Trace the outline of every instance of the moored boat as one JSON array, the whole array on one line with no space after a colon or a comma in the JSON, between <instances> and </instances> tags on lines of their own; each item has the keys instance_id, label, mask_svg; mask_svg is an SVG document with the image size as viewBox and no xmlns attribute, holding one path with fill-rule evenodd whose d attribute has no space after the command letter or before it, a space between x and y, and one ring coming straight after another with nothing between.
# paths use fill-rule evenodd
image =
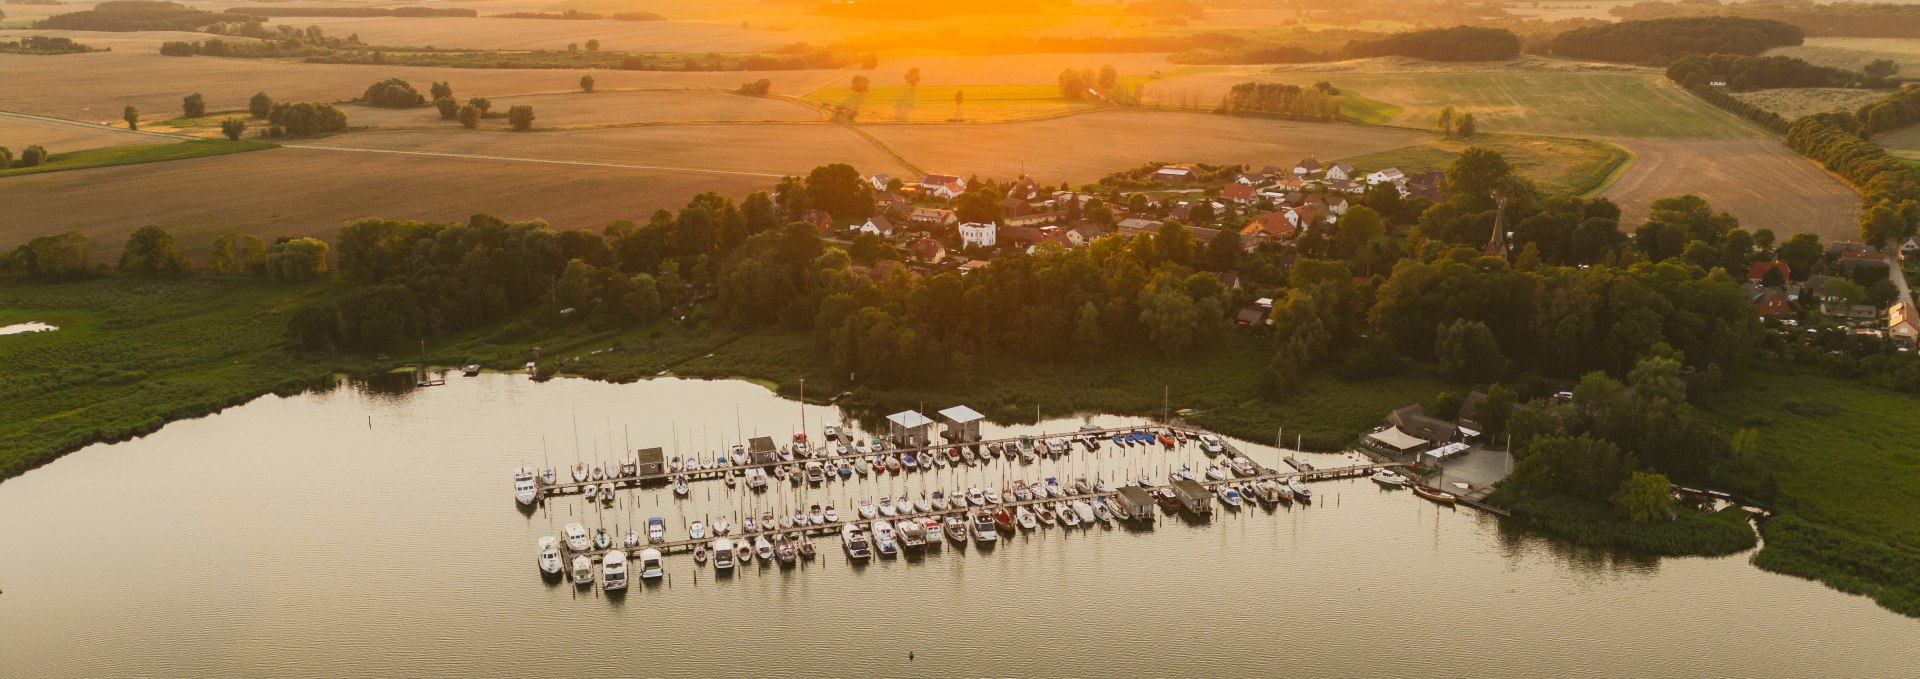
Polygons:
<instances>
[{"instance_id":1,"label":"moored boat","mask_svg":"<svg viewBox=\"0 0 1920 679\"><path fill-rule=\"evenodd\" d=\"M648 548L641 551L639 559L640 576L644 580L657 580L664 576L661 551L653 548Z\"/></svg>"},{"instance_id":2,"label":"moored boat","mask_svg":"<svg viewBox=\"0 0 1920 679\"><path fill-rule=\"evenodd\" d=\"M516 500L523 505L531 505L537 500L538 490L532 471L523 466L516 469L514 475L514 487Z\"/></svg>"},{"instance_id":3,"label":"moored boat","mask_svg":"<svg viewBox=\"0 0 1920 679\"><path fill-rule=\"evenodd\" d=\"M626 589L627 583L627 564L625 552L617 550L606 553L602 562L602 573L601 578L603 589L607 591L614 591Z\"/></svg>"},{"instance_id":4,"label":"moored boat","mask_svg":"<svg viewBox=\"0 0 1920 679\"><path fill-rule=\"evenodd\" d=\"M1016 522L1021 529L1029 531L1036 529L1038 525L1034 513L1026 506L1017 507L1016 514Z\"/></svg>"},{"instance_id":5,"label":"moored boat","mask_svg":"<svg viewBox=\"0 0 1920 679\"><path fill-rule=\"evenodd\" d=\"M1293 498L1301 502L1310 502L1312 498L1313 494L1298 478L1288 479L1286 484Z\"/></svg>"},{"instance_id":6,"label":"moored boat","mask_svg":"<svg viewBox=\"0 0 1920 679\"><path fill-rule=\"evenodd\" d=\"M1216 488L1216 494L1224 507L1231 509L1236 509L1240 507L1242 502L1241 496L1237 489L1230 484L1222 484Z\"/></svg>"},{"instance_id":7,"label":"moored boat","mask_svg":"<svg viewBox=\"0 0 1920 679\"><path fill-rule=\"evenodd\" d=\"M655 516L648 518L646 522L648 539L650 544L660 544L664 542L665 521L662 517Z\"/></svg>"},{"instance_id":8,"label":"moored boat","mask_svg":"<svg viewBox=\"0 0 1920 679\"><path fill-rule=\"evenodd\" d=\"M577 552L588 550L591 544L589 535L580 522L568 523L563 529L563 533L570 549Z\"/></svg>"},{"instance_id":9,"label":"moored boat","mask_svg":"<svg viewBox=\"0 0 1920 679\"><path fill-rule=\"evenodd\" d=\"M719 538L712 543L712 559L716 572L729 571L734 567L736 559L733 540L726 538Z\"/></svg>"},{"instance_id":10,"label":"moored boat","mask_svg":"<svg viewBox=\"0 0 1920 679\"><path fill-rule=\"evenodd\" d=\"M1409 478L1392 469L1383 468L1375 471L1370 475L1371 480L1379 484L1390 488L1405 487L1411 483Z\"/></svg>"},{"instance_id":11,"label":"moored boat","mask_svg":"<svg viewBox=\"0 0 1920 679\"><path fill-rule=\"evenodd\" d=\"M871 535L875 551L882 557L891 557L898 555L899 549L892 523L884 519L872 521Z\"/></svg>"},{"instance_id":12,"label":"moored boat","mask_svg":"<svg viewBox=\"0 0 1920 679\"><path fill-rule=\"evenodd\" d=\"M548 575L556 575L560 573L563 567L557 541L553 536L543 536L537 541L538 551L538 557L537 562L541 571Z\"/></svg>"},{"instance_id":13,"label":"moored boat","mask_svg":"<svg viewBox=\"0 0 1920 679\"><path fill-rule=\"evenodd\" d=\"M996 541L998 536L994 519L990 513L982 509L974 511L971 521L971 532L975 543L984 547Z\"/></svg>"},{"instance_id":14,"label":"moored boat","mask_svg":"<svg viewBox=\"0 0 1920 679\"><path fill-rule=\"evenodd\" d=\"M1454 504L1458 498L1453 494L1436 487L1423 484L1416 484L1411 487L1415 494L1434 502L1445 504Z\"/></svg>"},{"instance_id":15,"label":"moored boat","mask_svg":"<svg viewBox=\"0 0 1920 679\"><path fill-rule=\"evenodd\" d=\"M867 559L872 555L870 543L867 534L857 523L850 522L842 526L841 532L843 548L846 552L849 559Z\"/></svg>"},{"instance_id":16,"label":"moored boat","mask_svg":"<svg viewBox=\"0 0 1920 679\"><path fill-rule=\"evenodd\" d=\"M594 579L593 562L591 558L583 554L575 557L572 564L572 578L578 586L590 586Z\"/></svg>"}]
</instances>

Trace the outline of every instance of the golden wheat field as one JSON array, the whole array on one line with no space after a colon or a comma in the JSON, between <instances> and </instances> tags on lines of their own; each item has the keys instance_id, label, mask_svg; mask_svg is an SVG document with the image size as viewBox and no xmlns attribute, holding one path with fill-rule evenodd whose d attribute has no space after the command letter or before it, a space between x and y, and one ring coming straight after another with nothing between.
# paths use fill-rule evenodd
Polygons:
<instances>
[{"instance_id":1,"label":"golden wheat field","mask_svg":"<svg viewBox=\"0 0 1920 679\"><path fill-rule=\"evenodd\" d=\"M512 96L488 97L493 112L504 112L516 104L534 107L537 128L675 123L786 122L823 121L825 113L786 99L748 96L713 90L655 90L607 91L596 86L596 91ZM410 109L388 109L352 104L346 111L351 125L379 127L433 127L458 128L458 122L442 119L436 107L428 106ZM482 127L504 127L503 119L486 119ZM455 90L456 97L465 102L468 94Z\"/></svg>"},{"instance_id":2,"label":"golden wheat field","mask_svg":"<svg viewBox=\"0 0 1920 679\"><path fill-rule=\"evenodd\" d=\"M102 244L117 244L135 229L149 224L168 229L189 254L203 252L218 235L231 232L254 233L267 238L311 234L331 236L345 221L366 217L461 221L478 212L510 219L546 219L557 227L597 229L616 219L643 220L656 209L681 207L694 194L710 191L737 196L772 183L767 177L600 166L545 164L481 159L340 152L314 149L281 148L243 154L5 178L8 208L0 211L0 244L9 247L41 234L76 228Z\"/></svg>"},{"instance_id":3,"label":"golden wheat field","mask_svg":"<svg viewBox=\"0 0 1920 679\"><path fill-rule=\"evenodd\" d=\"M1636 155L1636 159L1602 195L1621 205L1623 229L1630 229L1645 221L1649 203L1658 198L1687 194L1703 196L1718 210L1730 212L1748 229L1768 228L1779 234L1806 232L1817 234L1825 241L1858 240L1859 195L1816 164L1791 152L1775 139L1720 140L1616 139Z\"/></svg>"},{"instance_id":4,"label":"golden wheat field","mask_svg":"<svg viewBox=\"0 0 1920 679\"><path fill-rule=\"evenodd\" d=\"M124 145L161 143L168 140L159 137L131 133L123 129L33 119L4 115L0 115L0 146L10 148L16 156L27 146L39 145L54 153Z\"/></svg>"}]
</instances>

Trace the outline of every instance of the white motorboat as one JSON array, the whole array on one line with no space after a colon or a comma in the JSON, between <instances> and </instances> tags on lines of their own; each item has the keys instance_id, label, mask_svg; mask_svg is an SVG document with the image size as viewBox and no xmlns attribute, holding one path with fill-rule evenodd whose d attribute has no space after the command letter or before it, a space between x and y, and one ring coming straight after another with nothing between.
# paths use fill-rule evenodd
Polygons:
<instances>
[{"instance_id":1,"label":"white motorboat","mask_svg":"<svg viewBox=\"0 0 1920 679\"><path fill-rule=\"evenodd\" d=\"M868 476L872 471L873 464L867 459L863 457L854 461L854 469L860 476Z\"/></svg>"},{"instance_id":2,"label":"white motorboat","mask_svg":"<svg viewBox=\"0 0 1920 679\"><path fill-rule=\"evenodd\" d=\"M1225 449L1219 438L1212 434L1201 434L1199 437L1200 446L1203 452L1210 456L1217 455L1223 453Z\"/></svg>"},{"instance_id":3,"label":"white motorboat","mask_svg":"<svg viewBox=\"0 0 1920 679\"><path fill-rule=\"evenodd\" d=\"M1092 523L1096 518L1096 513L1093 505L1083 499L1076 499L1071 504L1072 509L1082 523Z\"/></svg>"},{"instance_id":4,"label":"white motorboat","mask_svg":"<svg viewBox=\"0 0 1920 679\"><path fill-rule=\"evenodd\" d=\"M1216 465L1210 464L1206 468L1205 473L1206 479L1218 481L1226 479L1226 472Z\"/></svg>"},{"instance_id":5,"label":"white motorboat","mask_svg":"<svg viewBox=\"0 0 1920 679\"><path fill-rule=\"evenodd\" d=\"M1113 512L1105 497L1096 497L1093 506L1096 519L1103 523L1107 523L1111 521L1113 517Z\"/></svg>"},{"instance_id":6,"label":"white motorboat","mask_svg":"<svg viewBox=\"0 0 1920 679\"><path fill-rule=\"evenodd\" d=\"M948 516L944 523L944 533L947 538L958 545L965 545L968 535L968 521L961 515L956 513Z\"/></svg>"},{"instance_id":7,"label":"white motorboat","mask_svg":"<svg viewBox=\"0 0 1920 679\"><path fill-rule=\"evenodd\" d=\"M846 552L849 559L868 559L871 555L871 547L865 531L856 523L851 522L842 526L841 532L843 548Z\"/></svg>"},{"instance_id":8,"label":"white motorboat","mask_svg":"<svg viewBox=\"0 0 1920 679\"><path fill-rule=\"evenodd\" d=\"M588 484L583 487L582 491L584 499L590 503L596 500L599 492L598 484Z\"/></svg>"},{"instance_id":9,"label":"white motorboat","mask_svg":"<svg viewBox=\"0 0 1920 679\"><path fill-rule=\"evenodd\" d=\"M922 493L920 497L913 502L914 510L919 513L928 513L932 511L932 506L925 493Z\"/></svg>"},{"instance_id":10,"label":"white motorboat","mask_svg":"<svg viewBox=\"0 0 1920 679\"><path fill-rule=\"evenodd\" d=\"M1034 514L1027 506L1021 506L1016 509L1016 521L1022 529L1030 531L1036 529L1038 524Z\"/></svg>"},{"instance_id":11,"label":"white motorboat","mask_svg":"<svg viewBox=\"0 0 1920 679\"><path fill-rule=\"evenodd\" d=\"M869 449L868 442L864 439L856 439L853 446L855 454L864 455L868 453Z\"/></svg>"},{"instance_id":12,"label":"white motorboat","mask_svg":"<svg viewBox=\"0 0 1920 679\"><path fill-rule=\"evenodd\" d=\"M870 520L876 518L878 514L878 510L870 500L862 499L857 510L861 517Z\"/></svg>"},{"instance_id":13,"label":"white motorboat","mask_svg":"<svg viewBox=\"0 0 1920 679\"><path fill-rule=\"evenodd\" d=\"M590 535L579 522L567 524L562 530L570 549L574 551L585 551L591 548Z\"/></svg>"},{"instance_id":14,"label":"white motorboat","mask_svg":"<svg viewBox=\"0 0 1920 679\"><path fill-rule=\"evenodd\" d=\"M616 498L615 490L613 484L610 482L603 485L600 494L600 499L603 504L608 505L613 504Z\"/></svg>"},{"instance_id":15,"label":"white motorboat","mask_svg":"<svg viewBox=\"0 0 1920 679\"><path fill-rule=\"evenodd\" d=\"M648 540L650 544L660 544L664 542L664 533L665 527L664 518L655 516L646 520Z\"/></svg>"},{"instance_id":16,"label":"white motorboat","mask_svg":"<svg viewBox=\"0 0 1920 679\"><path fill-rule=\"evenodd\" d=\"M1280 484L1271 480L1262 482L1254 487L1254 497L1264 504L1271 505L1276 504L1286 497L1286 493Z\"/></svg>"},{"instance_id":17,"label":"white motorboat","mask_svg":"<svg viewBox=\"0 0 1920 679\"><path fill-rule=\"evenodd\" d=\"M826 424L823 429L823 433L825 441L836 441L840 439L840 426L833 424Z\"/></svg>"},{"instance_id":18,"label":"white motorboat","mask_svg":"<svg viewBox=\"0 0 1920 679\"><path fill-rule=\"evenodd\" d=\"M696 540L701 540L706 538L706 527L704 523L698 520L694 520L688 525L689 538Z\"/></svg>"},{"instance_id":19,"label":"white motorboat","mask_svg":"<svg viewBox=\"0 0 1920 679\"><path fill-rule=\"evenodd\" d=\"M1313 494L1298 478L1288 480L1287 485L1289 490L1295 499L1301 502L1310 502Z\"/></svg>"},{"instance_id":20,"label":"white motorboat","mask_svg":"<svg viewBox=\"0 0 1920 679\"><path fill-rule=\"evenodd\" d=\"M538 490L533 473L526 467L522 466L516 469L514 475L514 487L516 500L523 505L531 505L537 500Z\"/></svg>"},{"instance_id":21,"label":"white motorboat","mask_svg":"<svg viewBox=\"0 0 1920 679\"><path fill-rule=\"evenodd\" d=\"M662 578L664 574L661 551L654 548L648 548L640 552L639 563L640 577L645 580L656 580Z\"/></svg>"},{"instance_id":22,"label":"white motorboat","mask_svg":"<svg viewBox=\"0 0 1920 679\"><path fill-rule=\"evenodd\" d=\"M1236 456L1230 459L1229 463L1236 475L1243 476L1254 476L1258 474L1258 468L1249 458Z\"/></svg>"},{"instance_id":23,"label":"white motorboat","mask_svg":"<svg viewBox=\"0 0 1920 679\"><path fill-rule=\"evenodd\" d=\"M1223 505L1229 508L1237 508L1241 505L1242 501L1241 497L1238 491L1230 485L1226 484L1222 484L1216 488L1216 494Z\"/></svg>"},{"instance_id":24,"label":"white motorboat","mask_svg":"<svg viewBox=\"0 0 1920 679\"><path fill-rule=\"evenodd\" d=\"M734 466L745 466L748 461L747 449L742 444L735 444L731 447L730 454L730 460Z\"/></svg>"},{"instance_id":25,"label":"white motorboat","mask_svg":"<svg viewBox=\"0 0 1920 679\"><path fill-rule=\"evenodd\" d=\"M1176 479L1193 480L1194 476L1193 471L1189 465L1184 465L1173 475Z\"/></svg>"},{"instance_id":26,"label":"white motorboat","mask_svg":"<svg viewBox=\"0 0 1920 679\"><path fill-rule=\"evenodd\" d=\"M1043 503L1035 505L1035 513L1043 524L1050 526L1056 525L1058 519L1056 514Z\"/></svg>"},{"instance_id":27,"label":"white motorboat","mask_svg":"<svg viewBox=\"0 0 1920 679\"><path fill-rule=\"evenodd\" d=\"M750 515L743 518L743 536L756 532L758 524L756 518Z\"/></svg>"},{"instance_id":28,"label":"white motorboat","mask_svg":"<svg viewBox=\"0 0 1920 679\"><path fill-rule=\"evenodd\" d=\"M482 367L478 364L469 364L463 367L463 375L467 377L473 377L479 375L482 369Z\"/></svg>"},{"instance_id":29,"label":"white motorboat","mask_svg":"<svg viewBox=\"0 0 1920 679\"><path fill-rule=\"evenodd\" d=\"M977 510L972 514L971 526L974 542L984 546L995 542L998 536L996 524L992 514L984 510Z\"/></svg>"},{"instance_id":30,"label":"white motorboat","mask_svg":"<svg viewBox=\"0 0 1920 679\"><path fill-rule=\"evenodd\" d=\"M892 517L896 515L896 510L891 499L883 496L879 499L878 510L879 514L886 517Z\"/></svg>"},{"instance_id":31,"label":"white motorboat","mask_svg":"<svg viewBox=\"0 0 1920 679\"><path fill-rule=\"evenodd\" d=\"M765 490L768 485L767 473L765 469L756 467L746 469L745 474L746 482L749 488L755 490Z\"/></svg>"},{"instance_id":32,"label":"white motorboat","mask_svg":"<svg viewBox=\"0 0 1920 679\"><path fill-rule=\"evenodd\" d=\"M671 457L668 466L668 472L677 474L682 471L683 467L681 457L677 455Z\"/></svg>"},{"instance_id":33,"label":"white motorboat","mask_svg":"<svg viewBox=\"0 0 1920 679\"><path fill-rule=\"evenodd\" d=\"M1048 494L1055 498L1064 498L1067 494L1064 488L1060 485L1055 477L1047 477L1045 480L1045 488Z\"/></svg>"},{"instance_id":34,"label":"white motorboat","mask_svg":"<svg viewBox=\"0 0 1920 679\"><path fill-rule=\"evenodd\" d=\"M572 564L572 576L576 584L580 586L590 586L594 579L593 560L587 556L583 554L575 557Z\"/></svg>"},{"instance_id":35,"label":"white motorboat","mask_svg":"<svg viewBox=\"0 0 1920 679\"><path fill-rule=\"evenodd\" d=\"M821 525L825 523L827 519L822 511L821 506L816 504L811 506L807 515L807 522L813 525Z\"/></svg>"},{"instance_id":36,"label":"white motorboat","mask_svg":"<svg viewBox=\"0 0 1920 679\"><path fill-rule=\"evenodd\" d=\"M1084 476L1079 476L1074 482L1071 488L1069 489L1071 493L1078 495L1085 495L1093 493L1092 487Z\"/></svg>"},{"instance_id":37,"label":"white motorboat","mask_svg":"<svg viewBox=\"0 0 1920 679\"><path fill-rule=\"evenodd\" d=\"M719 538L714 541L712 557L716 571L722 571L731 570L734 566L736 559L733 540L726 538Z\"/></svg>"},{"instance_id":38,"label":"white motorboat","mask_svg":"<svg viewBox=\"0 0 1920 679\"><path fill-rule=\"evenodd\" d=\"M551 536L543 536L537 541L538 549L538 564L541 571L549 575L556 575L560 573L563 567L560 553L557 546L557 540Z\"/></svg>"},{"instance_id":39,"label":"white motorboat","mask_svg":"<svg viewBox=\"0 0 1920 679\"><path fill-rule=\"evenodd\" d=\"M984 507L987 503L986 499L980 488L976 486L968 489L966 496L969 502L975 507Z\"/></svg>"},{"instance_id":40,"label":"white motorboat","mask_svg":"<svg viewBox=\"0 0 1920 679\"><path fill-rule=\"evenodd\" d=\"M923 520L925 539L925 545L933 547L938 547L944 536L944 532L942 522L937 518L930 517Z\"/></svg>"},{"instance_id":41,"label":"white motorboat","mask_svg":"<svg viewBox=\"0 0 1920 679\"><path fill-rule=\"evenodd\" d=\"M871 532L874 546L879 555L883 557L889 557L897 555L900 550L896 540L895 530L891 522L881 519L872 522Z\"/></svg>"},{"instance_id":42,"label":"white motorboat","mask_svg":"<svg viewBox=\"0 0 1920 679\"><path fill-rule=\"evenodd\" d=\"M750 542L743 537L736 546L736 560L743 566L750 563L754 553L754 550Z\"/></svg>"},{"instance_id":43,"label":"white motorboat","mask_svg":"<svg viewBox=\"0 0 1920 679\"><path fill-rule=\"evenodd\" d=\"M1392 469L1383 468L1377 470L1370 475L1371 480L1384 486L1391 487L1404 487L1410 485L1410 481L1407 477Z\"/></svg>"},{"instance_id":44,"label":"white motorboat","mask_svg":"<svg viewBox=\"0 0 1920 679\"><path fill-rule=\"evenodd\" d=\"M833 523L839 522L839 516L835 508L831 505L827 505L824 510L823 517L826 522Z\"/></svg>"},{"instance_id":45,"label":"white motorboat","mask_svg":"<svg viewBox=\"0 0 1920 679\"><path fill-rule=\"evenodd\" d=\"M929 504L932 511L945 511L948 507L945 492L941 490L935 490L932 494Z\"/></svg>"},{"instance_id":46,"label":"white motorboat","mask_svg":"<svg viewBox=\"0 0 1920 679\"><path fill-rule=\"evenodd\" d=\"M634 457L627 457L622 463L620 469L621 476L630 478L637 476L638 468L638 460Z\"/></svg>"},{"instance_id":47,"label":"white motorboat","mask_svg":"<svg viewBox=\"0 0 1920 679\"><path fill-rule=\"evenodd\" d=\"M1143 474L1137 481L1137 485L1146 489L1151 489L1155 486L1154 477L1150 474Z\"/></svg>"},{"instance_id":48,"label":"white motorboat","mask_svg":"<svg viewBox=\"0 0 1920 679\"><path fill-rule=\"evenodd\" d=\"M805 470L805 476L808 483L814 485L818 485L824 482L825 478L823 464L817 460L811 460L806 463Z\"/></svg>"},{"instance_id":49,"label":"white motorboat","mask_svg":"<svg viewBox=\"0 0 1920 679\"><path fill-rule=\"evenodd\" d=\"M775 551L772 543L764 534L755 537L754 542L754 550L763 563L771 563L775 558Z\"/></svg>"},{"instance_id":50,"label":"white motorboat","mask_svg":"<svg viewBox=\"0 0 1920 679\"><path fill-rule=\"evenodd\" d=\"M903 549L916 550L923 549L928 541L925 523L918 519L902 519L896 523L894 527L898 535L898 542Z\"/></svg>"},{"instance_id":51,"label":"white motorboat","mask_svg":"<svg viewBox=\"0 0 1920 679\"><path fill-rule=\"evenodd\" d=\"M1029 501L1033 498L1032 492L1023 481L1015 480L1012 485L1012 492L1016 501L1024 502Z\"/></svg>"},{"instance_id":52,"label":"white motorboat","mask_svg":"<svg viewBox=\"0 0 1920 679\"><path fill-rule=\"evenodd\" d=\"M613 591L625 589L627 585L627 566L626 555L624 551L616 550L608 552L603 558L602 565L602 585L605 591Z\"/></svg>"}]
</instances>

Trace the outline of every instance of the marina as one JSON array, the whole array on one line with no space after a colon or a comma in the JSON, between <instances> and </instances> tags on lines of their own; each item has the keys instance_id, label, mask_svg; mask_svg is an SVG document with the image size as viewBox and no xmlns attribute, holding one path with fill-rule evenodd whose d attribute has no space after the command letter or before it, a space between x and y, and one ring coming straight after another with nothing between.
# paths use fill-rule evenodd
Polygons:
<instances>
[{"instance_id":1,"label":"marina","mask_svg":"<svg viewBox=\"0 0 1920 679\"><path fill-rule=\"evenodd\" d=\"M508 477L519 464L539 471L543 438L559 467L627 448L699 444L703 416L711 433L745 426L785 442L802 406L748 382L665 379L622 384L486 373L425 389L349 383L333 390L261 399L206 417L178 422L141 439L89 447L0 486L0 543L30 547L0 551L0 675L42 677L157 676L717 676L811 675L1049 676L1063 674L1063 649L1112 638L1121 620L1163 619L1177 609L1284 616L1284 624L1239 626L1233 635L1209 626L1159 626L1150 644L1112 644L1075 662L1073 674L1131 677L1273 673L1278 653L1292 672L1314 676L1532 676L1661 675L1683 666L1737 675L1914 676L1920 664L1900 653L1920 626L1857 597L1751 567L1748 552L1720 558L1653 559L1574 548L1509 526L1496 515L1438 505L1364 477L1305 481L1313 503L1171 515L1147 498L1153 527L1123 522L1000 532L993 548L901 545L901 557L848 561L837 536L814 536L815 557L788 568L754 559L720 578L685 552L662 556L655 579L644 556L627 560L627 594L607 597L597 565L592 588L559 577L542 581L538 542L574 522L620 541L631 526L645 543L647 518L662 517L668 539L684 538L689 521L735 518L758 507L834 504L844 522L865 498L899 495L1001 483L999 467L804 485L775 482L765 496L697 480L683 501L666 488L622 490L612 506L567 494L520 512ZM1204 480L1207 455L1194 446L1146 456L1108 443L1101 452L1007 471L1023 480L1155 476L1189 463ZM1092 413L985 425L988 438L1139 426L1139 417ZM1359 463L1353 456L1278 448L1272 437L1226 441L1261 467L1293 471L1285 456L1324 470ZM814 440L828 421L883 432L885 414L804 405ZM1486 643L1527 643L1539 649L1522 663L1484 653ZM724 650L741 638L772 659L760 664ZM983 624L1010 633L1007 643L970 644ZM1608 644L1534 644L1533 640L1603 636ZM113 584L75 574L75 553Z\"/></svg>"}]
</instances>

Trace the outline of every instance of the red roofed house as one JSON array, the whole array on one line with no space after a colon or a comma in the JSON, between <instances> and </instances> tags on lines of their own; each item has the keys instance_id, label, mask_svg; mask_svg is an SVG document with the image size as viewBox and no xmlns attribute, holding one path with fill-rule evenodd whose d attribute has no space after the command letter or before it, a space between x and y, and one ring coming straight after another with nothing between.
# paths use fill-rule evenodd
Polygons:
<instances>
[{"instance_id":1,"label":"red roofed house","mask_svg":"<svg viewBox=\"0 0 1920 679\"><path fill-rule=\"evenodd\" d=\"M813 224L820 233L824 234L831 230L832 226L832 219L829 213L819 210L808 210L802 214L801 221Z\"/></svg>"},{"instance_id":2,"label":"red roofed house","mask_svg":"<svg viewBox=\"0 0 1920 679\"><path fill-rule=\"evenodd\" d=\"M1222 189L1220 196L1223 200L1228 200L1238 203L1248 203L1255 200L1257 193L1252 185L1234 183L1226 186Z\"/></svg>"},{"instance_id":3,"label":"red roofed house","mask_svg":"<svg viewBox=\"0 0 1920 679\"><path fill-rule=\"evenodd\" d=\"M1269 212L1256 217L1252 220L1242 229L1241 233L1254 235L1267 240L1283 241L1292 239L1299 230L1292 221L1282 212Z\"/></svg>"},{"instance_id":4,"label":"red roofed house","mask_svg":"<svg viewBox=\"0 0 1920 679\"><path fill-rule=\"evenodd\" d=\"M946 255L944 247L936 240L930 237L924 236L908 246L908 251L911 256L924 263L933 264L942 261Z\"/></svg>"},{"instance_id":5,"label":"red roofed house","mask_svg":"<svg viewBox=\"0 0 1920 679\"><path fill-rule=\"evenodd\" d=\"M1776 261L1757 261L1750 263L1749 272L1749 279L1756 282L1761 281L1765 278L1768 271L1777 270L1783 282L1790 279L1791 268L1787 263Z\"/></svg>"}]
</instances>

